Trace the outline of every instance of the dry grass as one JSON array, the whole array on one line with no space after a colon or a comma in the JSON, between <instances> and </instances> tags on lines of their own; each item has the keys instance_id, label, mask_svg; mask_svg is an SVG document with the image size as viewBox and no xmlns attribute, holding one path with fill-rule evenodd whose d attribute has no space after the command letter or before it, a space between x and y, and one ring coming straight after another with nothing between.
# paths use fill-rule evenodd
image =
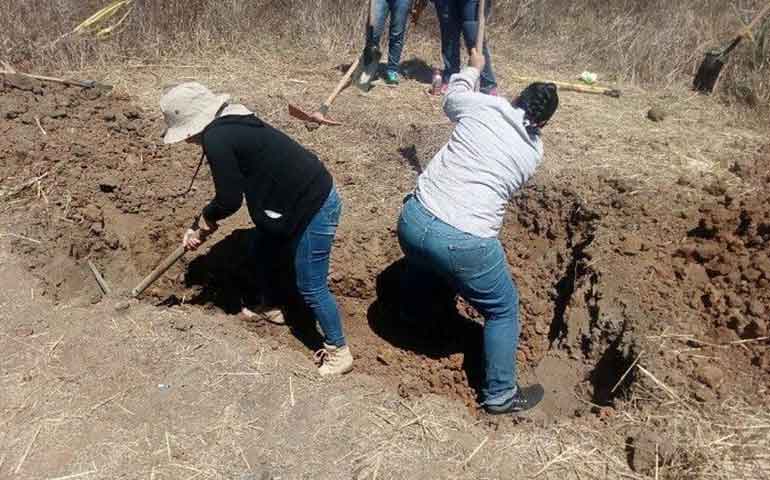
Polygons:
<instances>
[{"instance_id":1,"label":"dry grass","mask_svg":"<svg viewBox=\"0 0 770 480\"><path fill-rule=\"evenodd\" d=\"M748 0L726 2L722 0L693 0L673 2L665 0L638 1L626 0L569 2L556 0L538 2L510 0L498 6L498 11L519 6L520 28L529 36L549 37L549 44L555 39L565 46L575 62L611 73L619 79L635 82L668 85L685 79L689 81L702 58L705 50L726 45L734 36L767 2ZM766 19L754 33L754 42L746 40L731 57L731 61L724 73L722 89L751 103L770 100L770 86L767 81L770 70L770 20Z\"/></svg>"},{"instance_id":2,"label":"dry grass","mask_svg":"<svg viewBox=\"0 0 770 480\"><path fill-rule=\"evenodd\" d=\"M103 0L29 0L24 2L10 2L0 20L0 56L22 67L71 70L103 62L115 63L132 57L150 61L174 57L181 53L236 53L248 49L253 51L305 49L320 57L349 50L360 44L366 12L365 2L350 0L235 0L224 2L205 0L135 0L132 13L109 38L101 41L68 33L80 22L105 4ZM588 0L573 2L562 0L496 0L490 26L492 41L498 44L540 45L543 50L557 50L562 53L560 62L597 70L619 80L659 85L689 81L705 50L722 45L765 4L759 0L688 0L684 1ZM747 41L733 54L721 85L722 90L753 105L770 101L770 20L755 32L754 41ZM437 29L433 11L427 9L417 35L435 37Z\"/></svg>"},{"instance_id":3,"label":"dry grass","mask_svg":"<svg viewBox=\"0 0 770 480\"><path fill-rule=\"evenodd\" d=\"M240 327L231 323L213 328L211 319L194 312L136 307L123 316L62 306L55 313L67 321L21 341L11 341L15 322L0 330L0 344L8 374L2 380L8 387L0 414L0 475L15 471L18 478L114 478L120 474L135 478L262 478L264 471L283 478L347 478L362 480L405 478L521 478L577 480L595 478L728 480L733 478L760 479L769 473L770 417L767 410L731 400L706 411L684 403L671 403L655 409L637 408L631 402L606 423L593 419L567 419L545 426L526 418L513 425L509 419L471 417L459 406L437 396L405 401L366 376L353 375L331 382L318 379L304 356L272 349L268 341L239 336ZM627 463L627 438L641 432L654 432L673 447L674 455L661 456L658 469L635 473ZM17 313L37 311L41 306L15 295L12 310ZM188 334L168 327L176 322L196 325ZM163 359L156 362L138 362L144 357ZM157 390L160 382L171 384L168 390ZM68 384L77 377L77 389Z\"/></svg>"}]
</instances>

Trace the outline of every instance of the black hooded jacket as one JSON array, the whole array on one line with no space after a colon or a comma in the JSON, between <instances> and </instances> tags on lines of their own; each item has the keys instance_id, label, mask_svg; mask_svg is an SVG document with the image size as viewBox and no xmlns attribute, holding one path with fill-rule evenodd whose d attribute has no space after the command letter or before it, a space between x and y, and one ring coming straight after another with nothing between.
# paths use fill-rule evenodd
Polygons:
<instances>
[{"instance_id":1,"label":"black hooded jacket","mask_svg":"<svg viewBox=\"0 0 770 480\"><path fill-rule=\"evenodd\" d=\"M301 236L314 215L320 210L332 189L333 183L332 177L315 154L307 150L288 136L254 116L238 116L232 115L218 118L208 126L202 135L202 145L212 173L216 192L215 198L203 209L202 215L207 222L215 223L235 213L241 207L244 196L250 215L259 232L278 238L292 241Z\"/></svg>"}]
</instances>

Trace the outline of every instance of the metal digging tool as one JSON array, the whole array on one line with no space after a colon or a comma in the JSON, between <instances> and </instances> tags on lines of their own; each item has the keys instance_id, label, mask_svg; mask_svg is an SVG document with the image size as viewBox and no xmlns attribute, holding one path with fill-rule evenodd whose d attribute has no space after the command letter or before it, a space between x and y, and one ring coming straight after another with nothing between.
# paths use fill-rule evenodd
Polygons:
<instances>
[{"instance_id":1,"label":"metal digging tool","mask_svg":"<svg viewBox=\"0 0 770 480\"><path fill-rule=\"evenodd\" d=\"M767 14L770 13L770 3L763 10L759 12L747 27L736 33L736 36L726 48L722 49L713 50L706 52L704 60L700 64L693 83L693 88L697 91L704 93L709 93L713 91L717 83L722 70L728 59L729 54L736 48L745 37L751 37L752 31Z\"/></svg>"},{"instance_id":2,"label":"metal digging tool","mask_svg":"<svg viewBox=\"0 0 770 480\"><path fill-rule=\"evenodd\" d=\"M366 44L364 48L358 68L354 75L354 82L357 87L363 91L369 91L371 87L371 82L376 74L382 54L380 50L379 45L374 43L374 28L375 6L374 0L369 0L369 11L366 36Z\"/></svg>"},{"instance_id":3,"label":"metal digging tool","mask_svg":"<svg viewBox=\"0 0 770 480\"><path fill-rule=\"evenodd\" d=\"M334 126L342 125L342 123L331 119L327 117L328 112L333 102L349 82L360 61L359 57L349 68L345 75L340 81L326 101L321 104L316 112L308 113L297 106L292 104L287 105L291 116L306 122L312 122L325 125Z\"/></svg>"},{"instance_id":4,"label":"metal digging tool","mask_svg":"<svg viewBox=\"0 0 770 480\"><path fill-rule=\"evenodd\" d=\"M131 297L136 298L140 295L186 253L186 248L181 244L177 249L168 256L146 277L131 291Z\"/></svg>"}]
</instances>

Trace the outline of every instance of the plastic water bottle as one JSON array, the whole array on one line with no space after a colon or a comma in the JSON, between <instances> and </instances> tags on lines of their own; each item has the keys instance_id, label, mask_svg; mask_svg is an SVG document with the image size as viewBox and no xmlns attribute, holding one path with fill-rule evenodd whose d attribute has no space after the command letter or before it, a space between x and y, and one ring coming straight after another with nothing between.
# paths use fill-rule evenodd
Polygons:
<instances>
[{"instance_id":1,"label":"plastic water bottle","mask_svg":"<svg viewBox=\"0 0 770 480\"><path fill-rule=\"evenodd\" d=\"M441 73L439 67L434 67L433 70L431 88L431 93L434 95L441 95L441 89L443 81Z\"/></svg>"}]
</instances>

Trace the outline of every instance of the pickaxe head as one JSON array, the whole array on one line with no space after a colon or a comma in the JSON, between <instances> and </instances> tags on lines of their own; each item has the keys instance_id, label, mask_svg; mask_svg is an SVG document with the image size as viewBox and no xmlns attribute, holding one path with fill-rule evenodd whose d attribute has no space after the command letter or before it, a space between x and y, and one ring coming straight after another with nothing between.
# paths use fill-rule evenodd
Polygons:
<instances>
[{"instance_id":1,"label":"pickaxe head","mask_svg":"<svg viewBox=\"0 0 770 480\"><path fill-rule=\"evenodd\" d=\"M323 125L334 126L342 125L342 123L331 119L326 116L328 109L321 106L316 112L309 113L294 105L289 104L289 114L293 117L305 122L315 123Z\"/></svg>"}]
</instances>

